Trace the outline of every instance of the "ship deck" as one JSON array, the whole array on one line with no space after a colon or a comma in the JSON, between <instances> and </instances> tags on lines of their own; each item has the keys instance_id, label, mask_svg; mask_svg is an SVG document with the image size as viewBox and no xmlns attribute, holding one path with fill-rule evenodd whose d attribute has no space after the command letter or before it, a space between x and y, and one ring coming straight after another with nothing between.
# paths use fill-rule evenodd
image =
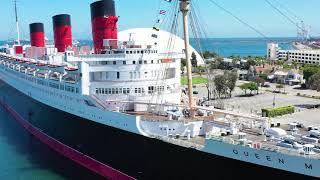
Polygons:
<instances>
[{"instance_id":1,"label":"ship deck","mask_svg":"<svg viewBox=\"0 0 320 180\"><path fill-rule=\"evenodd\" d=\"M264 135L259 134L259 130L255 129L243 129L239 132L245 133L247 142L246 146L250 146L253 148L254 144L259 144L259 147L254 147L262 150L281 153L295 156L299 156L307 158L316 159L320 160L320 152L314 152L314 154L306 155L302 149L298 149L282 147L277 145L281 140L274 138L275 139L265 137ZM235 145L243 145L239 139L239 135L237 134L235 135L213 136L207 137L199 136L189 139L185 137L175 137L159 138L165 141L187 147L195 148L200 149L204 147L206 139L216 140ZM294 136L296 141L302 145L311 144L306 141L302 139L302 136L307 136L309 131L305 128L299 128L298 132L293 134L289 129L289 125L281 125L279 128L286 130L287 134ZM320 150L320 144L318 140L318 143L314 143L312 144ZM213 123L225 123L223 122L213 121Z\"/></svg>"}]
</instances>

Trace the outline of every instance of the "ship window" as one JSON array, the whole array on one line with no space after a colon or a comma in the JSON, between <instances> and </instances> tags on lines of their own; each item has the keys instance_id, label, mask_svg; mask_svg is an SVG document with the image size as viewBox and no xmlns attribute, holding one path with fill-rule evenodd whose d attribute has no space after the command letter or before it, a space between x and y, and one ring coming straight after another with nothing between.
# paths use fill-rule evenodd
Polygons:
<instances>
[{"instance_id":1,"label":"ship window","mask_svg":"<svg viewBox=\"0 0 320 180\"><path fill-rule=\"evenodd\" d=\"M142 54L145 52L142 50L141 53Z\"/></svg>"},{"instance_id":2,"label":"ship window","mask_svg":"<svg viewBox=\"0 0 320 180\"><path fill-rule=\"evenodd\" d=\"M116 61L113 61L113 65L116 65L117 64Z\"/></svg>"},{"instance_id":3,"label":"ship window","mask_svg":"<svg viewBox=\"0 0 320 180\"><path fill-rule=\"evenodd\" d=\"M155 63L154 62L154 60L151 60L151 64Z\"/></svg>"},{"instance_id":4,"label":"ship window","mask_svg":"<svg viewBox=\"0 0 320 180\"><path fill-rule=\"evenodd\" d=\"M123 94L129 94L130 92L130 88L123 88Z\"/></svg>"},{"instance_id":5,"label":"ship window","mask_svg":"<svg viewBox=\"0 0 320 180\"><path fill-rule=\"evenodd\" d=\"M108 94L112 94L112 89L110 87L108 90Z\"/></svg>"},{"instance_id":6,"label":"ship window","mask_svg":"<svg viewBox=\"0 0 320 180\"><path fill-rule=\"evenodd\" d=\"M126 61L123 61L123 64L126 65Z\"/></svg>"},{"instance_id":7,"label":"ship window","mask_svg":"<svg viewBox=\"0 0 320 180\"><path fill-rule=\"evenodd\" d=\"M112 94L115 94L115 90L116 89L112 88Z\"/></svg>"},{"instance_id":8,"label":"ship window","mask_svg":"<svg viewBox=\"0 0 320 180\"><path fill-rule=\"evenodd\" d=\"M150 94L154 93L154 88L155 90L154 86L149 86L148 89L148 93Z\"/></svg>"},{"instance_id":9,"label":"ship window","mask_svg":"<svg viewBox=\"0 0 320 180\"><path fill-rule=\"evenodd\" d=\"M133 64L136 64L136 61L133 61Z\"/></svg>"},{"instance_id":10,"label":"ship window","mask_svg":"<svg viewBox=\"0 0 320 180\"><path fill-rule=\"evenodd\" d=\"M96 88L96 94L99 94L99 90L100 89Z\"/></svg>"},{"instance_id":11,"label":"ship window","mask_svg":"<svg viewBox=\"0 0 320 180\"><path fill-rule=\"evenodd\" d=\"M147 64L147 61L145 59L144 64Z\"/></svg>"},{"instance_id":12,"label":"ship window","mask_svg":"<svg viewBox=\"0 0 320 180\"><path fill-rule=\"evenodd\" d=\"M137 79L137 72L134 72L134 79Z\"/></svg>"},{"instance_id":13,"label":"ship window","mask_svg":"<svg viewBox=\"0 0 320 180\"><path fill-rule=\"evenodd\" d=\"M139 61L139 64L142 64L143 62L144 61Z\"/></svg>"},{"instance_id":14,"label":"ship window","mask_svg":"<svg viewBox=\"0 0 320 180\"><path fill-rule=\"evenodd\" d=\"M105 72L105 78L108 79L109 79L109 72Z\"/></svg>"},{"instance_id":15,"label":"ship window","mask_svg":"<svg viewBox=\"0 0 320 180\"><path fill-rule=\"evenodd\" d=\"M120 72L117 72L117 79L120 79Z\"/></svg>"}]
</instances>

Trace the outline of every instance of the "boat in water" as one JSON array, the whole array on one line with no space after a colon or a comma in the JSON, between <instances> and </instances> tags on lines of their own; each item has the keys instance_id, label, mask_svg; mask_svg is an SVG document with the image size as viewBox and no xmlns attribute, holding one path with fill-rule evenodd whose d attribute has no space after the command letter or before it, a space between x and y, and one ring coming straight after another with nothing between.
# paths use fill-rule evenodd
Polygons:
<instances>
[{"instance_id":1,"label":"boat in water","mask_svg":"<svg viewBox=\"0 0 320 180\"><path fill-rule=\"evenodd\" d=\"M191 0L179 1L184 24L185 48L184 52L173 52L159 53L156 44L137 44L133 41L118 41L117 32L118 17L116 13L114 0L101 0L91 4L91 14L94 51L88 54L77 54L72 45L72 35L71 16L67 14L60 14L53 17L54 38L55 46L46 47L43 23L31 23L30 28L31 46L26 47L19 44L7 47L0 55L0 104L31 134L58 153L104 178L111 179L212 179L255 178L291 178L315 179L320 177L320 152L315 150L319 145L319 137L311 137L307 129L299 128L293 124L270 127L269 119L221 110L211 107L197 106L192 95L191 69L188 28L188 17ZM188 94L183 94L180 82L180 74L181 58L186 58L188 66ZM288 137L289 132L294 137Z\"/></svg>"}]
</instances>

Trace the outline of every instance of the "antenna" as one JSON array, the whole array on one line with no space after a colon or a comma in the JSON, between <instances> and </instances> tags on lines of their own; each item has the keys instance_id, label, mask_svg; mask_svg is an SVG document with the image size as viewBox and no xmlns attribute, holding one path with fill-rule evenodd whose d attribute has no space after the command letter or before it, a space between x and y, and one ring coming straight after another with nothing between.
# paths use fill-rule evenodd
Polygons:
<instances>
[{"instance_id":1,"label":"antenna","mask_svg":"<svg viewBox=\"0 0 320 180\"><path fill-rule=\"evenodd\" d=\"M15 12L16 23L17 37L17 42L19 46L20 44L20 34L19 23L18 19L17 6L17 0L14 0Z\"/></svg>"}]
</instances>

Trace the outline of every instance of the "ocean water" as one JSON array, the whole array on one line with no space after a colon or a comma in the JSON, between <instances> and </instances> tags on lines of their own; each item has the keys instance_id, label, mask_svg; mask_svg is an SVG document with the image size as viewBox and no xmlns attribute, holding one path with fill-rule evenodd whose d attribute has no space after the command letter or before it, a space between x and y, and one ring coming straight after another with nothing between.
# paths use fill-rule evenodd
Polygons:
<instances>
[{"instance_id":1,"label":"ocean water","mask_svg":"<svg viewBox=\"0 0 320 180\"><path fill-rule=\"evenodd\" d=\"M249 56L260 56L264 57L267 53L267 42L277 42L282 49L292 49L292 44L297 38L271 38L267 40L260 38L211 38L209 39L203 39L199 41L192 38L190 42L194 48L200 52L206 51L215 52L224 57L228 57L234 55L238 55L242 57ZM92 46L92 42L87 40L79 40L80 44ZM199 43L197 43L200 42L200 46Z\"/></svg>"},{"instance_id":2,"label":"ocean water","mask_svg":"<svg viewBox=\"0 0 320 180\"><path fill-rule=\"evenodd\" d=\"M84 168L79 166L68 159L58 154L43 144L32 136L26 131L0 106L0 180L66 180L73 179L77 180L84 179L93 180L98 179L98 176Z\"/></svg>"},{"instance_id":3,"label":"ocean water","mask_svg":"<svg viewBox=\"0 0 320 180\"><path fill-rule=\"evenodd\" d=\"M0 107L0 180L51 180L78 179L95 179L96 176L91 173L87 170L75 164L69 160L52 151L33 137L28 134L20 125L16 123L12 117ZM267 41L257 38L234 38L232 39L207 39L202 41L202 50L214 51L226 57L233 55L248 56L266 56L266 45ZM290 48L294 38L274 38L273 41L278 42L283 49ZM92 45L91 41L80 41L81 44L85 44ZM194 40L191 40L192 43L197 50L198 48ZM6 42L0 41L0 46Z\"/></svg>"},{"instance_id":4,"label":"ocean water","mask_svg":"<svg viewBox=\"0 0 320 180\"><path fill-rule=\"evenodd\" d=\"M277 42L282 49L291 49L292 47L292 43L297 39L293 38L272 38L268 40L263 39L259 38L216 38L212 39L205 39L200 41L200 49L198 43L196 43L197 41L191 39L191 43L194 47L194 48L198 50L215 52L224 57L228 57L232 55L238 55L242 57L249 56L266 56L267 52L267 43L270 42Z\"/></svg>"}]
</instances>

